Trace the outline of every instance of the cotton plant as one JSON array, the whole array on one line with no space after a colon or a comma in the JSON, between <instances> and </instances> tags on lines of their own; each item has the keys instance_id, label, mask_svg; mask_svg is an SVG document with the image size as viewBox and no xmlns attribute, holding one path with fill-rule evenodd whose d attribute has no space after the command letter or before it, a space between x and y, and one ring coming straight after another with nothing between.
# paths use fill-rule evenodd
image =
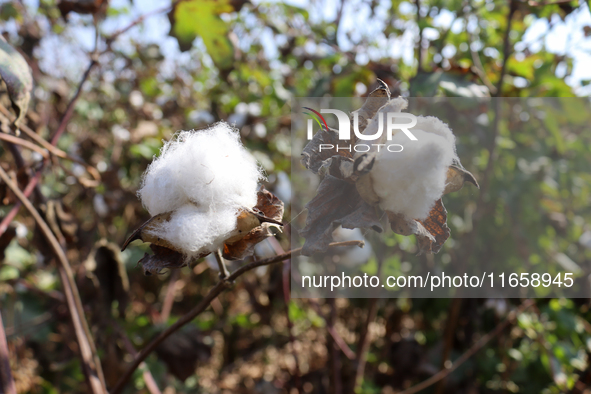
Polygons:
<instances>
[{"instance_id":1,"label":"cotton plant","mask_svg":"<svg viewBox=\"0 0 591 394\"><path fill-rule=\"evenodd\" d=\"M146 254L140 261L146 273L157 273L164 268L177 268L213 253L220 263L220 275L226 276L227 272L223 260L239 260L251 255L257 243L272 235L271 227L280 227L283 214L283 203L270 192L259 186L264 177L260 166L242 144L238 131L224 122L220 122L207 129L196 131L181 131L163 146L159 156L154 158L144 174L138 196L152 217L132 234L124 244L123 250L136 238L149 243L154 254Z\"/></svg>"},{"instance_id":2,"label":"cotton plant","mask_svg":"<svg viewBox=\"0 0 591 394\"><path fill-rule=\"evenodd\" d=\"M307 255L324 251L333 238L333 233L340 225L344 228L369 228L382 232L381 217L387 216L391 229L396 233L406 235L416 234L420 253L437 253L449 236L450 231L447 225L447 213L442 201L442 195L461 189L465 181L479 186L472 174L463 168L456 152L455 137L449 126L436 117L428 116L417 116L417 123L411 130L416 139L411 141L402 130L395 130L389 142L385 132L371 146L367 152L352 153L344 148L356 143L356 136L351 140L338 140L338 131L322 128L303 150L302 162L307 168L323 177L315 197L307 204L308 216L306 225L300 233L305 239L302 253ZM379 118L385 119L387 113L401 113L407 108L408 102L402 97L391 99L388 87L384 84L370 94L371 99L351 115L358 116L360 128L364 135L376 135L380 124ZM400 151L394 152L378 147L391 144L403 147ZM332 149L320 149L321 144L335 147Z\"/></svg>"}]
</instances>

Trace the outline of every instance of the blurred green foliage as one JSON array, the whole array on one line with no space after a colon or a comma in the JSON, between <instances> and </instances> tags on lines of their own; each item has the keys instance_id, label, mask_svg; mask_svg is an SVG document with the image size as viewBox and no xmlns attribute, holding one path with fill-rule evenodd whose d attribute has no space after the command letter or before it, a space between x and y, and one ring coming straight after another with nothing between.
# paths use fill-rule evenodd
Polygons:
<instances>
[{"instance_id":1,"label":"blurred green foliage","mask_svg":"<svg viewBox=\"0 0 591 394\"><path fill-rule=\"evenodd\" d=\"M416 97L449 96L556 97L553 108L544 108L545 116L525 122L513 108L507 108L495 139L488 128L458 135L458 153L465 166L487 185L481 195L467 188L446 199L452 236L438 258L442 261L491 259L527 270L561 253L579 265L586 276L590 273L591 251L578 241L591 230L589 206L591 191L588 108L579 101L559 98L583 94L585 82L571 79L575 62L571 52L554 54L543 42L556 33L552 26L565 25L582 37L574 45L584 45L589 27L579 23L590 10L576 1L552 3L489 0L351 1L308 1L302 3L190 0L151 16L107 45L107 37L151 9L139 2L116 1L88 13L65 12L55 0L3 2L0 6L0 29L10 44L21 52L33 70L35 86L25 124L47 140L53 135L92 55L98 62L75 105L75 113L57 146L99 170L101 177L98 187L88 187L89 176L81 165L57 158L42 173L42 187L30 198L48 218L48 201L58 201L63 209L55 222L73 266L110 388L131 360L125 341L140 350L154 335L192 308L218 279L205 260L175 273L147 278L135 264L147 249L137 244L118 257L129 275L128 300L112 299L106 308L100 295L111 281L122 280L113 272L101 277L92 264L96 242L103 239L120 246L128 234L149 217L135 195L145 168L174 131L203 127L223 119L239 126L245 143L268 173L268 187L286 200L286 219L292 212L282 179L290 174L291 160L289 99L295 97L364 95L380 77L398 94ZM184 393L290 393L299 386L306 392L321 393L354 390L356 362L345 357L326 328L330 326L353 352L360 351L360 333L364 332L371 300L292 300L285 304L284 269L278 266L246 275L189 326L199 332L184 354L195 357L195 373L184 381L173 364L154 352L145 363L162 391ZM87 393L53 257L28 214L22 209L13 225L14 233L0 265L0 305L10 344L11 362L20 393ZM589 299L542 299L441 384L425 390L434 393L580 393L589 386L591 342ZM520 300L506 299L402 299L377 301L376 318L369 325L371 342L363 379L356 393L392 393L428 378L444 366L443 352L453 361L500 322ZM388 233L384 242L391 250L382 272L397 276L414 251L412 239ZM0 164L13 175L31 176L40 159L25 148L20 150L26 166L20 170L8 146L2 145ZM536 42L523 41L528 28L538 21L547 21L549 27ZM2 187L0 212L6 216L16 201ZM140 369L126 392L148 392ZM289 237L279 236L279 246L289 249ZM368 273L378 268L372 259L365 265ZM163 305L173 300L171 312L163 313ZM516 7L507 33L509 11ZM566 118L577 127L565 129ZM3 95L0 105L11 108Z\"/></svg>"}]
</instances>

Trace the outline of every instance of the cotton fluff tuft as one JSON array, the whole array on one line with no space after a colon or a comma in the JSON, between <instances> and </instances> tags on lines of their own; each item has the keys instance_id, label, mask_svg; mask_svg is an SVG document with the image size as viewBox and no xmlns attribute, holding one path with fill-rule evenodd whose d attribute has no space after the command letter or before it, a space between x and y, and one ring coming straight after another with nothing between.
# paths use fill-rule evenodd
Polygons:
<instances>
[{"instance_id":1,"label":"cotton fluff tuft","mask_svg":"<svg viewBox=\"0 0 591 394\"><path fill-rule=\"evenodd\" d=\"M206 252L211 252L220 247L223 241L233 235L236 225L237 214L240 209L253 208L257 202L257 187L259 180L263 178L260 168L254 159L241 143L239 133L224 122L220 122L208 129L199 131L181 131L165 144L160 153L149 166L144 175L141 189L137 192L144 206L152 216L172 211L171 219L153 231L154 235L165 239L189 257Z\"/></svg>"},{"instance_id":2,"label":"cotton fluff tuft","mask_svg":"<svg viewBox=\"0 0 591 394\"><path fill-rule=\"evenodd\" d=\"M382 209L402 214L413 219L423 220L427 217L436 200L442 196L446 183L447 169L457 157L455 149L455 137L447 125L435 117L425 117L419 116L417 120L417 125L410 130L418 141L412 141L401 131L394 134L392 140L386 144L399 144L403 146L403 151L394 153L385 149L381 150L370 173L374 191L380 199L380 205Z\"/></svg>"}]
</instances>

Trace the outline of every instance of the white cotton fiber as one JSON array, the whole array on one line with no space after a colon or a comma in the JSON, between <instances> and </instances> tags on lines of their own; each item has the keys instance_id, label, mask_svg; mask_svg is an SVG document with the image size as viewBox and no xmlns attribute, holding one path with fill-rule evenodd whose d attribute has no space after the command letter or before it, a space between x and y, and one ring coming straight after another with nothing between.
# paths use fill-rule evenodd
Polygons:
<instances>
[{"instance_id":1,"label":"white cotton fiber","mask_svg":"<svg viewBox=\"0 0 591 394\"><path fill-rule=\"evenodd\" d=\"M160 156L154 159L144 174L142 186L138 193L143 204L152 216L173 211L172 218L154 233L171 243L188 256L194 256L205 251L211 252L220 247L222 242L229 237L236 226L237 210L253 208L257 202L257 185L262 176L260 168L254 159L241 144L239 132L221 121L207 130L178 132L161 150Z\"/></svg>"},{"instance_id":2,"label":"white cotton fiber","mask_svg":"<svg viewBox=\"0 0 591 394\"><path fill-rule=\"evenodd\" d=\"M417 117L417 125L410 130L418 140L412 141L402 132L397 132L387 144L399 144L403 146L403 152L390 152L385 149L381 150L370 173L374 191L380 199L380 205L382 209L402 214L410 218L422 220L426 218L435 202L441 197L445 188L447 170L456 156L455 149L455 138L449 127L435 117Z\"/></svg>"}]
</instances>

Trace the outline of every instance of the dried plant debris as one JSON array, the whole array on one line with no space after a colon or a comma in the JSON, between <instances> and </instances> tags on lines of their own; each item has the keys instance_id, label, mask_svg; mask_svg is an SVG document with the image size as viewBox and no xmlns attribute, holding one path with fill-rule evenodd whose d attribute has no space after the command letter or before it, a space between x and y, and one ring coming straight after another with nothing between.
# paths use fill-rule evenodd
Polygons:
<instances>
[{"instance_id":1,"label":"dried plant debris","mask_svg":"<svg viewBox=\"0 0 591 394\"><path fill-rule=\"evenodd\" d=\"M157 273L164 268L178 268L220 249L226 259L237 260L252 255L255 244L272 235L270 228L282 226L283 203L269 191L258 187L258 183L263 177L260 168L254 159L242 145L237 131L225 123L221 122L206 130L179 133L163 147L161 153L148 168L144 176L142 187L138 193L144 205L153 216L136 230L123 245L124 250L132 240L138 239L151 244L152 255L146 254L140 261L146 273Z\"/></svg>"},{"instance_id":2,"label":"dried plant debris","mask_svg":"<svg viewBox=\"0 0 591 394\"><path fill-rule=\"evenodd\" d=\"M119 249L116 245L105 240L100 240L95 245L85 264L85 265L95 284L98 295L102 300L102 306L107 314L111 314L111 306L114 301L118 301L118 308L120 316L124 316L125 310L128 300L129 282L124 262L122 261Z\"/></svg>"},{"instance_id":3,"label":"dried plant debris","mask_svg":"<svg viewBox=\"0 0 591 394\"><path fill-rule=\"evenodd\" d=\"M257 205L254 209L253 215L258 221L257 225L253 227L248 231L243 231L247 234L242 236L243 232L241 231L238 238L234 240L226 240L223 249L223 257L229 260L240 260L252 255L256 244L273 235L271 228L273 227L280 229L282 219L284 211L284 205L282 201L270 192L262 188L258 193L258 200ZM250 215L252 213L244 212Z\"/></svg>"},{"instance_id":4,"label":"dried plant debris","mask_svg":"<svg viewBox=\"0 0 591 394\"><path fill-rule=\"evenodd\" d=\"M195 374L195 370L199 364L208 362L211 356L212 349L211 345L206 344L203 334L195 329L185 329L187 330L178 331L174 333L157 346L156 351L157 356L165 363L169 372L183 383L186 379Z\"/></svg>"},{"instance_id":5,"label":"dried plant debris","mask_svg":"<svg viewBox=\"0 0 591 394\"><path fill-rule=\"evenodd\" d=\"M308 216L305 228L300 233L305 239L303 255L325 251L332 239L332 233L339 225L345 228L370 228L381 232L380 217L387 216L393 231L403 235L416 235L419 246L419 253L437 253L449 237L451 231L447 225L447 212L441 199L444 194L460 190L466 181L479 187L474 176L462 167L456 152L455 137L448 125L434 117L417 116L417 124L410 130L417 140L411 140L400 130L394 132L389 142L385 131L371 146L369 152L353 153L346 149L320 150L320 144L330 144L341 147L353 145L358 141L354 134L350 140L338 140L338 133L334 130L322 128L304 148L302 162L304 166L322 177L316 196L307 204ZM379 115L385 117L387 113L399 113L407 108L408 102L402 97L390 99L388 87L383 84L368 97L381 97L380 107L372 100L368 100L357 112L360 128L364 135L374 135L379 131ZM379 144L399 144L403 149L399 152L391 152L386 149L379 149Z\"/></svg>"}]
</instances>

